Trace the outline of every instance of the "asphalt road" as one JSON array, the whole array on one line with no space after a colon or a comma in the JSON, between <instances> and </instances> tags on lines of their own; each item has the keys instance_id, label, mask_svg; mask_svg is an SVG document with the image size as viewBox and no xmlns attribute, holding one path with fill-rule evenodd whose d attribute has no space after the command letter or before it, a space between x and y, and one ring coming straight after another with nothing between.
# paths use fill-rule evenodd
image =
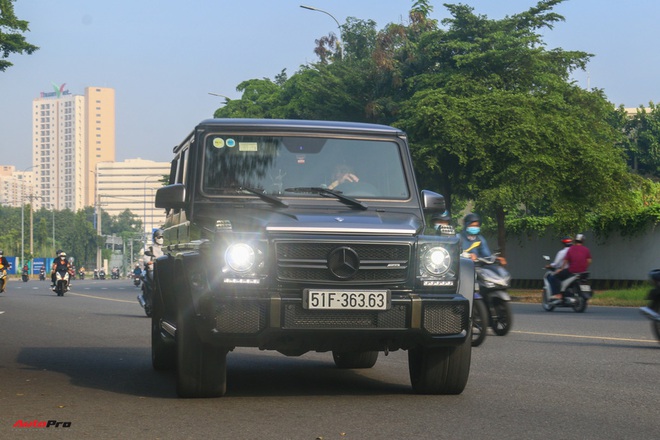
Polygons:
<instances>
[{"instance_id":1,"label":"asphalt road","mask_svg":"<svg viewBox=\"0 0 660 440\"><path fill-rule=\"evenodd\" d=\"M658 384L660 380L660 344L653 340L648 322L635 309L591 307L582 315L565 308L549 313L536 304L514 304L514 330L504 338L489 334L483 345L473 350L471 375L466 390L460 396L419 396L411 393L405 351L381 355L375 367L369 370L335 370L330 353L312 353L296 358L250 349L237 349L228 356L228 394L223 398L183 400L176 397L174 373L155 373L150 366L149 323L135 299L138 291L128 280L74 281L73 290L61 298L50 292L45 281L10 282L8 291L0 295L0 438L183 439L474 439L478 438L543 439L660 439ZM18 422L62 422L49 428L13 427Z\"/></svg>"}]
</instances>

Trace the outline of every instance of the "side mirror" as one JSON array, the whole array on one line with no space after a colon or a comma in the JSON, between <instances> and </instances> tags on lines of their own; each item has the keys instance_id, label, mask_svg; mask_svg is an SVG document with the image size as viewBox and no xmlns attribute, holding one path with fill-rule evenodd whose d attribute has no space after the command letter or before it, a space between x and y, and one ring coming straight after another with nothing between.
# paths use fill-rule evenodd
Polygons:
<instances>
[{"instance_id":1,"label":"side mirror","mask_svg":"<svg viewBox=\"0 0 660 440\"><path fill-rule=\"evenodd\" d=\"M425 212L429 213L444 212L446 209L446 205L445 200L443 195L427 190L421 190L422 206Z\"/></svg>"},{"instance_id":2,"label":"side mirror","mask_svg":"<svg viewBox=\"0 0 660 440\"><path fill-rule=\"evenodd\" d=\"M145 252L144 250L144 255L147 256L151 257L153 256L153 252L150 250L146 250Z\"/></svg>"},{"instance_id":3,"label":"side mirror","mask_svg":"<svg viewBox=\"0 0 660 440\"><path fill-rule=\"evenodd\" d=\"M185 188L184 184L178 183L165 186L156 190L155 205L157 208L172 209L181 209L185 207Z\"/></svg>"},{"instance_id":4,"label":"side mirror","mask_svg":"<svg viewBox=\"0 0 660 440\"><path fill-rule=\"evenodd\" d=\"M543 255L543 259L547 261L550 261L550 257L546 255Z\"/></svg>"}]
</instances>

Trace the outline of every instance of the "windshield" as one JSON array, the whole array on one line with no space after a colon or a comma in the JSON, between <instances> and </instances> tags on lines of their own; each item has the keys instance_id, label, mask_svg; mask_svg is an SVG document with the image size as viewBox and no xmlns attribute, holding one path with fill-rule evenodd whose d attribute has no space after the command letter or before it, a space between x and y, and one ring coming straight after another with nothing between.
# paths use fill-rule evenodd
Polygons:
<instances>
[{"instance_id":1,"label":"windshield","mask_svg":"<svg viewBox=\"0 0 660 440\"><path fill-rule=\"evenodd\" d=\"M203 176L203 193L210 195L227 195L246 194L243 188L270 195L292 197L324 196L318 189L328 189L343 195L366 198L409 199L409 191L405 178L399 147L394 141L305 137L288 137L245 135L223 135L210 135L206 137Z\"/></svg>"}]
</instances>

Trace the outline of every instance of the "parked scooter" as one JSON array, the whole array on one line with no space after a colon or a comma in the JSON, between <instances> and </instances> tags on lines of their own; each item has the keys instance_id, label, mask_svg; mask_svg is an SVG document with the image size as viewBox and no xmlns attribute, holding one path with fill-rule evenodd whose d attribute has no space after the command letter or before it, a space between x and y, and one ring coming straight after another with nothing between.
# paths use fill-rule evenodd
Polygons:
<instances>
[{"instance_id":1,"label":"parked scooter","mask_svg":"<svg viewBox=\"0 0 660 440\"><path fill-rule=\"evenodd\" d=\"M548 276L554 273L552 269L546 266L546 272L543 277L543 282L542 305L544 310L551 312L557 307L567 307L572 308L576 312L581 313L585 311L589 301L593 294L589 280L589 272L577 273L561 282L560 292L563 292L563 298L555 300L551 299L552 291ZM550 262L550 257L546 255L542 256L546 261Z\"/></svg>"},{"instance_id":2,"label":"parked scooter","mask_svg":"<svg viewBox=\"0 0 660 440\"><path fill-rule=\"evenodd\" d=\"M59 296L63 296L65 292L69 291L69 285L70 275L68 271L65 270L61 271L56 271L56 282L55 286L52 290Z\"/></svg>"},{"instance_id":3,"label":"parked scooter","mask_svg":"<svg viewBox=\"0 0 660 440\"><path fill-rule=\"evenodd\" d=\"M100 269L99 272L99 279L101 280L105 280L106 278L105 270L104 269Z\"/></svg>"},{"instance_id":4,"label":"parked scooter","mask_svg":"<svg viewBox=\"0 0 660 440\"><path fill-rule=\"evenodd\" d=\"M113 268L111 271L111 279L118 279L120 278L119 269L120 268Z\"/></svg>"},{"instance_id":5,"label":"parked scooter","mask_svg":"<svg viewBox=\"0 0 660 440\"><path fill-rule=\"evenodd\" d=\"M510 285L511 275L500 263L498 259L498 254L494 254L489 257L481 257L476 260L475 266L479 288L479 293L487 311L488 319L487 323L492 328L496 335L503 336L507 334L511 328L513 320L510 304L511 299L508 293L508 289Z\"/></svg>"},{"instance_id":6,"label":"parked scooter","mask_svg":"<svg viewBox=\"0 0 660 440\"><path fill-rule=\"evenodd\" d=\"M653 287L652 288L647 296L647 300L649 301L649 305L645 307L640 308L640 312L648 318L651 322L651 329L658 342L660 342L660 269L656 269L649 272L649 279Z\"/></svg>"}]
</instances>

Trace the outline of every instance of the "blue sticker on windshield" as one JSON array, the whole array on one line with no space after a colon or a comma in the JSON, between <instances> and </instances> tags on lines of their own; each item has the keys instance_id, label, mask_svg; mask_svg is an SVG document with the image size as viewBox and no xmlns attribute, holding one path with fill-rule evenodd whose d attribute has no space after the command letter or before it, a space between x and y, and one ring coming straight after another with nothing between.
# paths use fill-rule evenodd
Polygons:
<instances>
[{"instance_id":1,"label":"blue sticker on windshield","mask_svg":"<svg viewBox=\"0 0 660 440\"><path fill-rule=\"evenodd\" d=\"M232 138L230 138L226 140L226 146L232 148L230 147L235 147L236 144L234 139Z\"/></svg>"}]
</instances>

